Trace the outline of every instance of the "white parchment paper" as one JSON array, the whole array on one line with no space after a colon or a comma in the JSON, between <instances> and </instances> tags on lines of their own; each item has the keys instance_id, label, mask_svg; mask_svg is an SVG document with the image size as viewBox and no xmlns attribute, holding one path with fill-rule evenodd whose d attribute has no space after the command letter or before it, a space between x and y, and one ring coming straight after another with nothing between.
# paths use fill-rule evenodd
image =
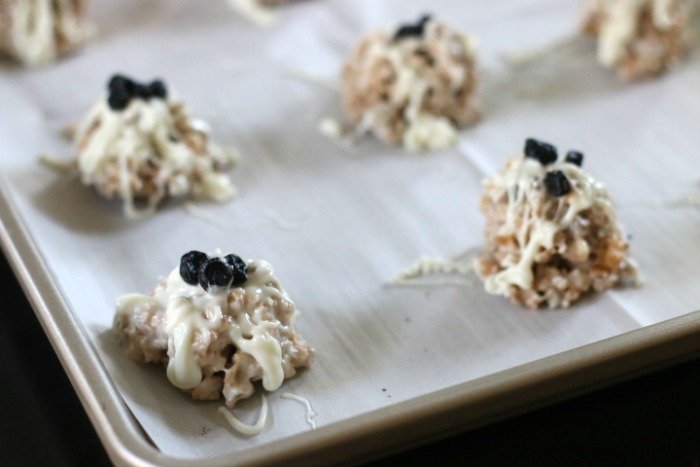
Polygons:
<instances>
[{"instance_id":1,"label":"white parchment paper","mask_svg":"<svg viewBox=\"0 0 700 467\"><path fill-rule=\"evenodd\" d=\"M696 52L675 73L656 81L624 86L594 64L592 46L584 42L517 72L506 68L499 59L500 52L527 49L558 40L573 31L577 23L575 3L552 0L464 1L311 1L281 10L280 22L268 30L259 29L234 14L223 0L97 0L91 13L100 30L92 43L80 54L51 67L27 71L4 65L0 69L0 160L3 180L66 296L123 397L152 440L164 453L187 458L202 458L262 445L308 429L302 404L279 397L286 390L310 399L318 427L688 312L700 308L700 241L700 214L693 208L669 207L669 203L697 192L700 65ZM270 261L301 311L296 326L318 351L316 364L270 396L272 416L265 433L251 439L234 434L217 410L221 403L193 402L169 384L161 368L132 364L109 334L116 296L129 292L147 292L177 264L181 254L191 249L210 250L216 248ZM632 239L632 250L647 280L644 288L605 292L564 311L528 311L486 294L475 279L475 286L400 290L382 284L423 255L447 257L480 246L483 221L476 208L483 176L497 170L505 158L518 151L529 135L586 152L586 168L610 187ZM210 121L218 141L240 148L243 163L231 174L242 194L234 203L202 206L228 227L205 222L173 204L146 221L127 222L118 206L104 201L73 178L51 172L37 163L38 154L70 155L70 145L58 136L62 126L81 117L94 100L102 96L108 75L118 70L143 80L163 76L197 115ZM338 95L325 87L289 76L290 67L335 80L345 55L366 30L412 20L426 9L480 38L485 120L462 134L458 148L434 154L410 154L369 140L348 155L316 132L316 121L323 116L340 116ZM235 410L246 420L254 420L260 399L255 398Z\"/></svg>"}]
</instances>

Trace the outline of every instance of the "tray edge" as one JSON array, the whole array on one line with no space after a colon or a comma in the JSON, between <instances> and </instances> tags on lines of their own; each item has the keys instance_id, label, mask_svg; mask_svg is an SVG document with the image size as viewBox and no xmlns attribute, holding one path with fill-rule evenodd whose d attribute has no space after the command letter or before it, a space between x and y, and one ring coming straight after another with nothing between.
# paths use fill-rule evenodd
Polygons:
<instances>
[{"instance_id":1,"label":"tray edge","mask_svg":"<svg viewBox=\"0 0 700 467\"><path fill-rule=\"evenodd\" d=\"M322 464L366 460L472 429L634 377L700 355L700 311L682 316L545 358L326 426L317 431L298 434L282 440L263 450L252 448L238 453L235 458L222 456L205 461L210 465L229 465L233 461L240 464L265 465L280 463L299 465L311 462ZM188 466L203 465L203 460L177 458L165 455L150 444L118 393L80 324L74 317L4 186L0 182L0 244L55 351L112 461L119 465L143 466L158 465Z\"/></svg>"}]
</instances>

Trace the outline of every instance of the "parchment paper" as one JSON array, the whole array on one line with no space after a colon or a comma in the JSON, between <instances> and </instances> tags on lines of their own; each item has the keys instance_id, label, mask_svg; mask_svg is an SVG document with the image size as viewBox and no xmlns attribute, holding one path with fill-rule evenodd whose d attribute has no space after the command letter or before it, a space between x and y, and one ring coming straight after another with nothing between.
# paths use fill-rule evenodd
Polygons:
<instances>
[{"instance_id":1,"label":"parchment paper","mask_svg":"<svg viewBox=\"0 0 700 467\"><path fill-rule=\"evenodd\" d=\"M100 32L83 52L52 67L26 71L4 64L0 70L0 151L2 178L62 289L127 404L155 444L167 454L198 459L268 443L308 429L302 404L279 397L286 390L310 399L318 427L608 337L700 308L700 241L700 214L692 208L668 207L669 203L697 192L700 64L695 53L675 73L656 81L624 86L594 64L592 44L582 43L517 72L509 69L498 59L501 52L529 49L561 39L577 26L575 3L551 0L465 1L310 1L282 9L279 23L269 29L259 29L234 14L223 0L190 1L182 0L101 0L91 10ZM475 278L474 286L427 289L386 288L382 284L423 255L449 257L481 245L483 220L476 207L482 178L518 150L529 135L586 152L586 168L610 187L632 239L632 251L646 279L645 287L602 293L564 311L528 311L486 294ZM136 365L126 357L109 332L117 296L129 292L147 292L178 263L181 253L191 249L210 250L216 248L270 261L301 311L296 327L319 351L315 365L269 396L272 415L265 433L248 439L233 433L217 410L221 403L193 402L169 384L162 368ZM177 205L168 206L151 219L133 222L123 219L119 205L106 202L73 178L47 170L36 161L39 153L70 156L71 148L58 134L63 125L78 120L103 91L108 76L117 70L145 80L161 76L184 98L195 114L210 121L218 141L240 148L243 163L231 174L242 195L234 203L200 207L222 219L227 229L192 216ZM322 86L292 77L286 71L292 67L335 80L345 55L366 30L412 20L426 9L480 38L485 120L463 133L458 148L434 154L410 154L368 139L349 155L316 131L318 118L340 115L338 94ZM235 411L246 420L254 420L260 402L257 397Z\"/></svg>"}]
</instances>

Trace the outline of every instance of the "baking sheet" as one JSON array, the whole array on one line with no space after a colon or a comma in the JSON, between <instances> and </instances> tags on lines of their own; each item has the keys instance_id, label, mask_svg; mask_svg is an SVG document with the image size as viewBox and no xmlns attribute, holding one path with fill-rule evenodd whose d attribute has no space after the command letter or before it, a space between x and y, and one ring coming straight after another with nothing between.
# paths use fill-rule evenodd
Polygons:
<instances>
[{"instance_id":1,"label":"baking sheet","mask_svg":"<svg viewBox=\"0 0 700 467\"><path fill-rule=\"evenodd\" d=\"M499 62L499 52L533 47L560 38L575 26L575 8L556 1L430 2L430 10L480 37L486 120L463 134L458 149L427 155L409 155L368 140L349 155L315 132L318 118L338 114L338 96L324 87L289 76L290 67L333 79L348 50L368 28L414 18L426 8L423 2L307 2L283 10L281 22L269 30L257 29L236 16L220 1L142 1L96 2L93 15L101 30L94 43L81 54L50 68L27 71L4 67L0 76L0 141L2 179L67 298L124 399L153 442L166 454L186 458L206 458L268 443L308 429L301 404L279 397L286 390L310 399L318 427L643 326L698 309L700 294L690 281L700 272L700 247L693 240L700 218L695 210L668 205L698 190L693 165L699 67L695 54L680 70L662 80L625 87L592 63L590 46L552 56L538 66L512 73ZM632 250L646 278L645 287L599 294L566 311L526 311L487 295L479 286L432 289L383 288L383 283L423 255L447 257L480 246L483 221L476 209L482 175L492 172L531 135L585 150L587 170L608 184L618 203L620 216L633 236ZM160 368L137 366L127 359L108 331L118 294L148 290L177 263L181 253L192 248L207 250L217 248L270 261L302 312L296 326L320 353L314 365L270 396L272 415L267 431L251 439L234 434L217 411L220 404L193 402L170 386ZM105 202L77 182L37 165L38 153L70 154L70 146L57 135L63 125L80 117L102 90L107 76L117 70L145 79L163 75L199 116L209 120L219 141L237 146L243 154L242 165L231 174L242 194L231 204L203 206L229 226L214 225L171 205L147 221L132 222L122 219L119 206ZM259 404L257 397L235 411L253 419Z\"/></svg>"}]
</instances>

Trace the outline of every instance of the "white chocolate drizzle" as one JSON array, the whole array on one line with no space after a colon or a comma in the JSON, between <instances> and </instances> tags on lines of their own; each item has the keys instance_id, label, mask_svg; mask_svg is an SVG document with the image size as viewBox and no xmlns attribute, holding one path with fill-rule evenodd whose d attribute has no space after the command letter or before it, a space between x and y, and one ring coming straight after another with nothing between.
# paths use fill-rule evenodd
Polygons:
<instances>
[{"instance_id":1,"label":"white chocolate drizzle","mask_svg":"<svg viewBox=\"0 0 700 467\"><path fill-rule=\"evenodd\" d=\"M113 111L104 100L98 102L78 128L75 136L78 164L83 183L96 186L104 191L116 191L109 173L116 165L118 173L118 191L124 202L124 209L127 217L138 217L150 214L154 211L159 201L166 196L179 197L187 195L223 202L236 196L236 191L228 176L215 170L215 164L225 167L234 164L238 157L234 151L217 146L209 141L205 149L207 154L198 154L182 140L174 139L173 135L178 133L172 107L178 105L162 99L148 99L133 99L126 108L120 111ZM157 191L148 198L146 207L140 210L135 207L133 188L135 175L131 173L133 166L152 159L158 164L158 174L154 181ZM192 130L208 136L203 125L192 118L189 123ZM190 177L195 172L197 177Z\"/></svg>"},{"instance_id":2,"label":"white chocolate drizzle","mask_svg":"<svg viewBox=\"0 0 700 467\"><path fill-rule=\"evenodd\" d=\"M346 126L337 120L330 117L325 117L320 119L317 125L317 128L320 134L326 137L332 142L342 149L349 152L354 152L355 146L359 137L365 132L362 124L358 125L354 128L351 126Z\"/></svg>"},{"instance_id":3,"label":"white chocolate drizzle","mask_svg":"<svg viewBox=\"0 0 700 467\"><path fill-rule=\"evenodd\" d=\"M261 0L227 0L230 6L244 17L256 25L262 27L269 27L277 21L277 15L268 7L262 4Z\"/></svg>"},{"instance_id":4,"label":"white chocolate drizzle","mask_svg":"<svg viewBox=\"0 0 700 467\"><path fill-rule=\"evenodd\" d=\"M499 231L499 236L508 237L514 235L520 247L521 252L519 258L513 258L504 270L485 278L485 288L488 293L508 296L510 286L517 286L526 290L531 289L533 284L533 267L536 255L543 249L549 249L553 247L555 235L570 226L581 212L595 205L607 211L610 218L614 220L612 205L607 189L599 182L588 176L576 165L564 162L544 166L534 159L520 156L511 160L504 171L493 176L485 182L503 189L497 192L506 192L508 199L506 218ZM544 177L549 170L560 170L565 174L571 185L571 191L562 197L556 198L548 194L543 184ZM549 196L556 205L555 214L549 219L536 211L542 196ZM521 226L516 226L516 216L523 219Z\"/></svg>"},{"instance_id":5,"label":"white chocolate drizzle","mask_svg":"<svg viewBox=\"0 0 700 467\"><path fill-rule=\"evenodd\" d=\"M403 144L409 151L437 150L446 148L455 144L458 136L457 128L446 118L432 115L421 110L425 96L429 89L428 82L410 64L414 49L410 43L418 39L409 38L387 44L380 42L373 43L369 53L371 62L371 57L388 59L397 74L395 89L391 96L391 102L377 107L370 112L369 121L375 118L371 113L382 113L390 110L403 102L407 102L403 115L407 123L407 127L403 139ZM468 35L461 35L462 42L466 51L471 57L475 55L474 40ZM430 34L430 29L435 27L435 23L429 21L426 26L426 34Z\"/></svg>"},{"instance_id":6,"label":"white chocolate drizzle","mask_svg":"<svg viewBox=\"0 0 700 467\"><path fill-rule=\"evenodd\" d=\"M223 415L231 426L233 428L240 433L249 436L259 435L263 430L267 421L268 409L268 403L265 395L261 393L262 401L262 405L258 419L255 424L247 424L239 419L226 407L219 407L218 411Z\"/></svg>"},{"instance_id":7,"label":"white chocolate drizzle","mask_svg":"<svg viewBox=\"0 0 700 467\"><path fill-rule=\"evenodd\" d=\"M330 79L305 69L297 67L288 67L285 68L285 74L290 77L313 84L319 85L326 88L331 91L338 93L341 93L340 83L335 79Z\"/></svg>"},{"instance_id":8,"label":"white chocolate drizzle","mask_svg":"<svg viewBox=\"0 0 700 467\"><path fill-rule=\"evenodd\" d=\"M184 211L191 216L207 222L213 226L223 229L229 230L235 228L235 226L226 222L219 216L203 208L197 204L190 201L186 201L181 205Z\"/></svg>"},{"instance_id":9,"label":"white chocolate drizzle","mask_svg":"<svg viewBox=\"0 0 700 467\"><path fill-rule=\"evenodd\" d=\"M591 8L602 9L605 13L600 30L598 42L598 59L603 66L613 67L624 54L627 47L637 33L640 16L644 10L650 7L654 26L662 30L673 26L673 17L672 12L682 0L600 0L592 3Z\"/></svg>"},{"instance_id":10,"label":"white chocolate drizzle","mask_svg":"<svg viewBox=\"0 0 700 467\"><path fill-rule=\"evenodd\" d=\"M49 63L58 57L59 51L57 38L60 37L71 47L83 42L89 34L89 28L82 24L79 12L75 11L75 7L72 0L15 0L10 2L11 28L9 32L14 55L21 61L29 65L39 65Z\"/></svg>"},{"instance_id":11,"label":"white chocolate drizzle","mask_svg":"<svg viewBox=\"0 0 700 467\"><path fill-rule=\"evenodd\" d=\"M385 102L381 102L366 110L357 126L357 133L364 133L372 128L374 122L389 120L388 116L396 112L396 108L403 108L402 117L405 121L406 129L403 133L402 144L406 149L413 152L438 150L448 148L456 143L459 133L455 123L443 116L433 114L423 109L426 96L430 89L431 84L422 71L414 65L417 40L423 42L424 38L408 37L398 41L391 40L392 33L383 30L384 40L376 40L370 43L365 61L368 75L372 73L378 64L388 61L396 77L389 99ZM459 47L459 54L465 54L475 60L475 40L467 34L453 33L457 41L437 42L435 47L444 48L440 53L456 54ZM456 92L469 77L467 72L461 67L445 68L451 86ZM436 33L439 23L432 21L427 21L424 34L428 42ZM387 130L375 129L380 132Z\"/></svg>"},{"instance_id":12,"label":"white chocolate drizzle","mask_svg":"<svg viewBox=\"0 0 700 467\"><path fill-rule=\"evenodd\" d=\"M276 323L268 321L252 322L248 311L235 315L228 313L227 289L206 291L198 285L190 285L184 282L177 267L169 275L163 284L157 288L152 295L129 294L118 298L117 313L135 314L150 307L160 307L165 310L165 330L168 337L168 351L167 377L174 386L185 390L194 389L202 380L202 371L193 347L195 334L203 332L228 332L230 339L240 351L251 355L261 367L263 388L272 392L280 387L284 378L280 343L271 334L275 329ZM274 276L271 266L266 261L249 261L253 271L240 287L252 295L261 295L263 300L270 294L280 293L279 283ZM228 326L222 326L222 320L228 320Z\"/></svg>"},{"instance_id":13,"label":"white chocolate drizzle","mask_svg":"<svg viewBox=\"0 0 700 467\"><path fill-rule=\"evenodd\" d=\"M306 421L310 426L313 431L317 428L314 419L316 415L312 408L309 400L303 397L292 393L286 392L281 395L282 398L294 400L301 403L305 406L306 410Z\"/></svg>"},{"instance_id":14,"label":"white chocolate drizzle","mask_svg":"<svg viewBox=\"0 0 700 467\"><path fill-rule=\"evenodd\" d=\"M39 158L39 162L45 166L58 171L65 172L75 170L77 167L77 160L74 158L67 159L54 157L46 154L42 154Z\"/></svg>"},{"instance_id":15,"label":"white chocolate drizzle","mask_svg":"<svg viewBox=\"0 0 700 467\"><path fill-rule=\"evenodd\" d=\"M424 257L403 271L394 278L389 281L388 285L419 287L448 286L467 286L472 284L469 280L459 279L445 279L425 281L419 279L426 276L439 275L455 275L468 276L473 270L473 266L468 262L447 261L443 259Z\"/></svg>"}]
</instances>

